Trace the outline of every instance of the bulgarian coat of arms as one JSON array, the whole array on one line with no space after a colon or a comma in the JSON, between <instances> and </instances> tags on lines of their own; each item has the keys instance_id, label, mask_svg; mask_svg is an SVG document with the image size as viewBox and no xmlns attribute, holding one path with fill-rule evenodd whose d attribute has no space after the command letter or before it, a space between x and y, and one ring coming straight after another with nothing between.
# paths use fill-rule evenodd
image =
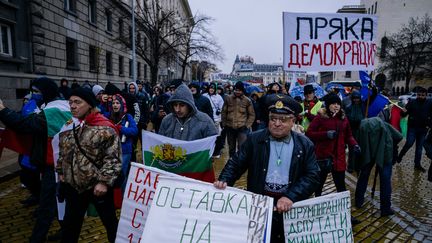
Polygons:
<instances>
[{"instance_id":1,"label":"bulgarian coat of arms","mask_svg":"<svg viewBox=\"0 0 432 243\"><path fill-rule=\"evenodd\" d=\"M171 144L164 144L160 145L157 145L150 147L150 150L153 154L152 166L154 162L158 162L160 166L167 169L171 169L179 167L186 159L186 150L178 146L174 146Z\"/></svg>"}]
</instances>

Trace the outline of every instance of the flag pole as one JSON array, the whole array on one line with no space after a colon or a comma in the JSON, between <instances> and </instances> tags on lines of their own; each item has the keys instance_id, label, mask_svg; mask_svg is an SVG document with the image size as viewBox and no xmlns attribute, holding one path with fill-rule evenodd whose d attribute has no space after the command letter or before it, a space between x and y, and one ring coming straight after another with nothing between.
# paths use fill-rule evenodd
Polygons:
<instances>
[{"instance_id":1,"label":"flag pole","mask_svg":"<svg viewBox=\"0 0 432 243\"><path fill-rule=\"evenodd\" d=\"M371 76L372 78L373 71L372 71L369 76L368 91L366 106L365 113L365 117L368 118L368 115L370 103L370 93L372 80Z\"/></svg>"}]
</instances>

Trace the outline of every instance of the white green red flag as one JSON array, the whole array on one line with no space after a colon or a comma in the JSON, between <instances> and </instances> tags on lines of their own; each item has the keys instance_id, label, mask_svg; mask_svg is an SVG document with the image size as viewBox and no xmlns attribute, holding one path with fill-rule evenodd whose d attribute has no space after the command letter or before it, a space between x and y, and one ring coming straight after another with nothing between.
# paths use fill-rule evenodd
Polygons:
<instances>
[{"instance_id":1,"label":"white green red flag","mask_svg":"<svg viewBox=\"0 0 432 243\"><path fill-rule=\"evenodd\" d=\"M178 140L163 136L147 131L143 131L142 143L143 157L145 165L161 169L173 173L182 175L191 178L212 183L215 180L213 167L211 157L212 156L217 135L198 140L188 141Z\"/></svg>"}]
</instances>

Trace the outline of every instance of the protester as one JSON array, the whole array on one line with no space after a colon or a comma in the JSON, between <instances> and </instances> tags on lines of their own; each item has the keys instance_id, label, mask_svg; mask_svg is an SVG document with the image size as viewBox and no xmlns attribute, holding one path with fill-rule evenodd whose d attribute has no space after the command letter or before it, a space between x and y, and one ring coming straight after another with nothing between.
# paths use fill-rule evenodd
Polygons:
<instances>
[{"instance_id":1,"label":"protester","mask_svg":"<svg viewBox=\"0 0 432 243\"><path fill-rule=\"evenodd\" d=\"M223 148L223 142L219 141L222 139L221 134L222 129L220 125L221 121L221 115L224 102L223 98L216 92L217 88L216 89L217 85L216 83L212 83L208 88L208 92L205 94L203 96L209 99L211 104L211 106L213 113L213 120L219 136L217 137L215 150L213 154L213 157L218 158L220 157L222 148Z\"/></svg>"},{"instance_id":2,"label":"protester","mask_svg":"<svg viewBox=\"0 0 432 243\"><path fill-rule=\"evenodd\" d=\"M72 90L68 85L68 80L64 78L63 77L60 81L60 86L59 91L60 97L66 100L68 100L70 96L71 90Z\"/></svg>"},{"instance_id":3,"label":"protester","mask_svg":"<svg viewBox=\"0 0 432 243\"><path fill-rule=\"evenodd\" d=\"M139 91L139 89L138 85L134 82L130 82L129 85L128 90L129 94L135 96L136 100L137 100L140 111L140 116L137 124L139 128L139 131L143 130L142 129L146 130L148 122L149 122L150 118L150 96L144 91Z\"/></svg>"},{"instance_id":4,"label":"protester","mask_svg":"<svg viewBox=\"0 0 432 243\"><path fill-rule=\"evenodd\" d=\"M321 168L320 177L320 185L315 192L315 196L321 196L323 186L326 180L328 173L332 173L333 180L336 186L337 192L346 191L345 182L346 158L345 149L345 145L347 145L357 153L360 153L360 148L359 146L353 137L349 123L344 112L341 108L341 99L335 94L330 94L325 97L325 108L320 109L317 115L309 126L309 127L305 134L314 142L316 156L319 163L330 163L329 169L325 166L328 164L320 164ZM328 162L329 158L332 163Z\"/></svg>"},{"instance_id":5,"label":"protester","mask_svg":"<svg viewBox=\"0 0 432 243\"><path fill-rule=\"evenodd\" d=\"M181 140L190 141L205 138L211 136L217 135L217 131L212 120L208 116L208 115L198 110L195 105L192 94L188 87L182 83L176 90L167 103L167 105L173 112L163 118L158 134L168 137ZM208 182L214 182L215 177L213 168L207 172L202 174L200 178L194 178Z\"/></svg>"},{"instance_id":6,"label":"protester","mask_svg":"<svg viewBox=\"0 0 432 243\"><path fill-rule=\"evenodd\" d=\"M244 95L245 91L244 84L241 82L237 82L235 85L235 89L233 94L225 97L224 104L222 111L222 122L224 129L226 129L227 136L229 148L229 157L233 156L237 148L239 149L242 144L245 140L250 131L252 125L255 119L255 115L252 103L250 99Z\"/></svg>"},{"instance_id":7,"label":"protester","mask_svg":"<svg viewBox=\"0 0 432 243\"><path fill-rule=\"evenodd\" d=\"M262 108L262 104L260 104L260 98L257 92L252 92L250 96L254 110L255 114L254 124L253 122L252 127L252 131L256 131L265 128L266 124L262 119L263 119Z\"/></svg>"},{"instance_id":8,"label":"protester","mask_svg":"<svg viewBox=\"0 0 432 243\"><path fill-rule=\"evenodd\" d=\"M167 87L165 92L155 96L153 99L153 110L152 114L151 119L155 132L158 133L162 120L168 113L169 115L169 110L166 104L169 99L171 96L171 92L169 88L170 87ZM162 93L162 88L160 90Z\"/></svg>"},{"instance_id":9,"label":"protester","mask_svg":"<svg viewBox=\"0 0 432 243\"><path fill-rule=\"evenodd\" d=\"M414 163L414 169L423 172L427 171L422 167L421 162L422 153L424 140L427 132L427 127L432 127L431 116L432 118L432 101L427 99L426 100L427 90L422 87L417 87L417 98L409 100L403 113L403 117L404 116L408 115L408 130L405 144L399 154L397 161L401 162L403 158L407 151L411 148L415 141L416 144Z\"/></svg>"},{"instance_id":10,"label":"protester","mask_svg":"<svg viewBox=\"0 0 432 243\"><path fill-rule=\"evenodd\" d=\"M282 213L291 209L293 203L309 198L319 184L319 168L316 161L312 142L306 136L291 131L296 116L301 110L301 106L291 98L285 95L273 95L269 100L269 121L268 128L252 133L246 140L240 150L231 157L223 169L217 181L213 182L216 188L224 189L227 185L232 186L241 177L244 172L248 171L247 180L247 190L256 193L266 195L273 197L277 212L273 213L271 232L271 243L285 242Z\"/></svg>"},{"instance_id":11,"label":"protester","mask_svg":"<svg viewBox=\"0 0 432 243\"><path fill-rule=\"evenodd\" d=\"M85 214L90 202L94 205L100 218L104 225L107 232L109 242L114 242L115 240L118 222L114 206L112 185L121 171L121 160L120 141L117 128L95 108L97 104L96 100L92 92L84 88L79 88L72 91L69 101L71 111L75 120L70 120L67 125L73 128L61 132L59 136L59 157L56 169L62 182L60 191L63 195L66 201L66 206L64 220L64 229L61 242L78 242L79 237Z\"/></svg>"},{"instance_id":12,"label":"protester","mask_svg":"<svg viewBox=\"0 0 432 243\"><path fill-rule=\"evenodd\" d=\"M127 112L132 115L137 124L139 120L141 115L139 105L137 100L135 96L129 93L127 89L125 90L127 91L122 91L117 87L114 84L108 83L105 88L105 93L109 96L107 106L108 104L108 111L111 111L111 97L114 95L119 94L125 99L127 108ZM106 117L106 113L102 113L105 115ZM126 89L127 87L127 82L126 84Z\"/></svg>"},{"instance_id":13,"label":"protester","mask_svg":"<svg viewBox=\"0 0 432 243\"><path fill-rule=\"evenodd\" d=\"M391 207L391 181L393 154L393 149L394 145L400 142L403 138L401 134L389 124L377 117L365 119L361 122L359 130L359 142L363 150L358 159L356 159L356 165L360 170L359 177L357 183L355 195L355 204L357 208L362 208L364 201L364 197L368 184L370 174L375 164L380 177L380 202L381 216L387 216L395 214Z\"/></svg>"},{"instance_id":14,"label":"protester","mask_svg":"<svg viewBox=\"0 0 432 243\"><path fill-rule=\"evenodd\" d=\"M54 162L51 143L52 138L60 129L65 122L70 119L71 115L67 101L59 99L58 87L53 80L45 77L35 79L31 84L32 96L37 105L42 111L38 113L34 113L24 116L9 109L4 106L0 99L0 120L9 128L20 133L32 135L32 144L30 153L30 160L38 169L41 173L40 196L39 206L36 212L36 222L30 238L30 242L44 242L52 222L56 215L56 184L54 170ZM27 141L17 141L21 143Z\"/></svg>"},{"instance_id":15,"label":"protester","mask_svg":"<svg viewBox=\"0 0 432 243\"><path fill-rule=\"evenodd\" d=\"M350 97L351 99L351 103L346 109L346 113L351 129L353 136L356 141L358 141L360 124L361 122L365 117L363 109L363 105L360 92L356 91L353 91ZM354 159L354 155L353 151L350 150L349 154L348 163L348 172L353 172L355 168Z\"/></svg>"},{"instance_id":16,"label":"protester","mask_svg":"<svg viewBox=\"0 0 432 243\"><path fill-rule=\"evenodd\" d=\"M322 106L323 105L321 101L316 97L315 92L315 88L310 84L308 84L304 86L304 94L305 98L302 104L303 110L302 116L303 115L302 125L307 132L307 130L309 125L313 120Z\"/></svg>"},{"instance_id":17,"label":"protester","mask_svg":"<svg viewBox=\"0 0 432 243\"><path fill-rule=\"evenodd\" d=\"M119 135L121 139L122 163L122 173L123 177L121 182L123 193L125 188L127 177L128 177L133 150L133 144L135 140L138 135L138 129L133 117L129 114L127 112L126 102L122 96L117 94L113 96L112 109L108 118L113 122L120 134Z\"/></svg>"},{"instance_id":18,"label":"protester","mask_svg":"<svg viewBox=\"0 0 432 243\"><path fill-rule=\"evenodd\" d=\"M208 97L204 96L201 94L201 90L199 84L195 82L191 82L193 83L189 84L189 87L192 93L194 99L195 105L199 111L200 111L206 114L213 120L214 120L213 115L213 110L212 105Z\"/></svg>"}]
</instances>

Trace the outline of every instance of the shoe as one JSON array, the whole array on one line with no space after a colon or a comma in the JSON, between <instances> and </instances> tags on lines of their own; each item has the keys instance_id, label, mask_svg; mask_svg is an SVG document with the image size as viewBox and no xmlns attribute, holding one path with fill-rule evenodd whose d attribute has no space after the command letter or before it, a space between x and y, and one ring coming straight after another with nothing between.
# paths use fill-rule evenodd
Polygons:
<instances>
[{"instance_id":1,"label":"shoe","mask_svg":"<svg viewBox=\"0 0 432 243\"><path fill-rule=\"evenodd\" d=\"M421 172L426 172L426 168L425 170L421 165L417 165L413 168L415 168L415 170L417 170Z\"/></svg>"},{"instance_id":2,"label":"shoe","mask_svg":"<svg viewBox=\"0 0 432 243\"><path fill-rule=\"evenodd\" d=\"M381 217L384 217L394 215L394 211L390 208L389 209L383 210L381 210Z\"/></svg>"},{"instance_id":3,"label":"shoe","mask_svg":"<svg viewBox=\"0 0 432 243\"><path fill-rule=\"evenodd\" d=\"M49 241L60 241L62 237L62 231L61 229L59 230L53 234L48 236L47 239Z\"/></svg>"},{"instance_id":4,"label":"shoe","mask_svg":"<svg viewBox=\"0 0 432 243\"><path fill-rule=\"evenodd\" d=\"M36 197L32 195L30 196L26 199L25 200L21 200L20 203L27 207L33 206L38 204L39 203L39 199Z\"/></svg>"},{"instance_id":5,"label":"shoe","mask_svg":"<svg viewBox=\"0 0 432 243\"><path fill-rule=\"evenodd\" d=\"M352 226L356 225L362 222L356 218L352 216L351 217L351 222Z\"/></svg>"}]
</instances>

